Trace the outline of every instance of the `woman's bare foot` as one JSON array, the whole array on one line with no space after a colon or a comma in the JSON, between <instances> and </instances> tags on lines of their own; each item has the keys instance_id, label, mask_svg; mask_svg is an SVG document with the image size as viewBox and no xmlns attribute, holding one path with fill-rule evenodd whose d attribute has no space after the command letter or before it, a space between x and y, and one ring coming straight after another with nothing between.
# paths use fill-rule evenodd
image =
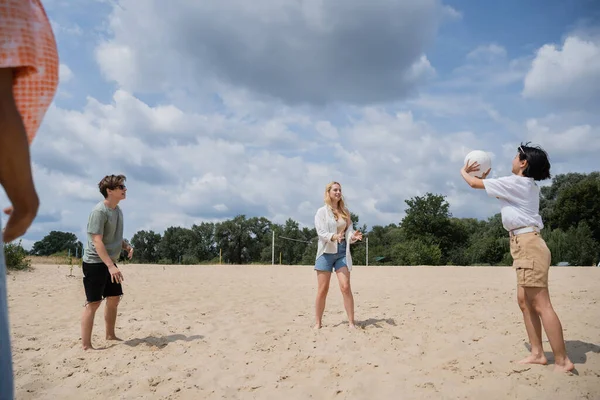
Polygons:
<instances>
[{"instance_id":1,"label":"woman's bare foot","mask_svg":"<svg viewBox=\"0 0 600 400\"><path fill-rule=\"evenodd\" d=\"M557 372L569 372L573 370L574 368L574 364L569 360L571 359L566 358L565 360L559 363L559 361L555 362L555 366L554 371Z\"/></svg>"},{"instance_id":2,"label":"woman's bare foot","mask_svg":"<svg viewBox=\"0 0 600 400\"><path fill-rule=\"evenodd\" d=\"M107 335L106 338L106 340L110 340L121 341L123 340L119 338L115 335Z\"/></svg>"},{"instance_id":3,"label":"woman's bare foot","mask_svg":"<svg viewBox=\"0 0 600 400\"><path fill-rule=\"evenodd\" d=\"M545 365L547 364L547 360L545 356L543 354L539 355L534 355L532 354L527 357L519 361L518 360L518 364L534 364Z\"/></svg>"},{"instance_id":4,"label":"woman's bare foot","mask_svg":"<svg viewBox=\"0 0 600 400\"><path fill-rule=\"evenodd\" d=\"M356 329L359 327L353 322L351 323L349 323L349 328L352 329Z\"/></svg>"},{"instance_id":5,"label":"woman's bare foot","mask_svg":"<svg viewBox=\"0 0 600 400\"><path fill-rule=\"evenodd\" d=\"M317 329L321 329L322 325L321 323L316 323L313 328L314 329L319 330Z\"/></svg>"},{"instance_id":6,"label":"woman's bare foot","mask_svg":"<svg viewBox=\"0 0 600 400\"><path fill-rule=\"evenodd\" d=\"M95 350L95 349L90 343L89 345L85 344L82 346L84 351L91 350Z\"/></svg>"}]
</instances>

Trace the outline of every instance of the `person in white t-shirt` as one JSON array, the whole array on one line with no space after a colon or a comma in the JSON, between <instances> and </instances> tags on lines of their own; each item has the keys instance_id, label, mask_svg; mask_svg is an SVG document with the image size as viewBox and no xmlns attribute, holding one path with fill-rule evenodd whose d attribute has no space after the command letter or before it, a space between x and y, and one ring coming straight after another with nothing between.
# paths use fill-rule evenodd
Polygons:
<instances>
[{"instance_id":1,"label":"person in white t-shirt","mask_svg":"<svg viewBox=\"0 0 600 400\"><path fill-rule=\"evenodd\" d=\"M462 178L474 189L485 189L489 196L500 200L503 227L510 233L510 249L517 276L517 299L523 314L525 326L531 346L531 354L518 363L525 364L547 364L542 345L542 324L546 333L555 357L555 370L567 372L574 369L574 365L567 356L561 323L551 304L548 288L548 273L551 262L551 253L540 233L544 225L539 214L539 196L540 190L535 181L550 179L550 164L546 152L541 148L521 144L512 163L512 175L495 179L486 179L490 169L482 175L483 179L470 176L468 172L479 171L479 163L468 161L461 171Z\"/></svg>"},{"instance_id":2,"label":"person in white t-shirt","mask_svg":"<svg viewBox=\"0 0 600 400\"><path fill-rule=\"evenodd\" d=\"M350 213L344 203L341 186L338 182L331 182L326 186L324 199L325 205L317 210L314 220L315 226L318 236L318 245L314 269L317 273L318 289L315 304L315 328L320 330L332 271L335 270L343 297L350 328L355 328L354 311L354 301L350 284L350 273L352 266L352 260L349 245L362 239L362 232L353 229Z\"/></svg>"}]
</instances>

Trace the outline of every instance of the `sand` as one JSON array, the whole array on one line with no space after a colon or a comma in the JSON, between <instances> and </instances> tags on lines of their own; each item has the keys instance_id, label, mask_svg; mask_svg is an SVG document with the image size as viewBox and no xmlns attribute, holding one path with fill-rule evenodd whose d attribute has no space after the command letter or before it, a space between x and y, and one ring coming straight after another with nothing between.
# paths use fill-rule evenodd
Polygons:
<instances>
[{"instance_id":1,"label":"sand","mask_svg":"<svg viewBox=\"0 0 600 400\"><path fill-rule=\"evenodd\" d=\"M117 324L122 343L104 341L103 305L96 316L93 342L100 350L83 352L80 339L80 316L84 300L80 269L76 267L72 278L66 266L36 265L33 272L11 272L8 281L17 399L474 399L600 399L600 268L552 268L550 275L551 297L563 324L568 352L577 369L574 375L553 373L552 354L544 334L544 341L550 366L521 366L513 362L527 355L527 340L516 298L514 270L503 267L355 267L351 275L359 330L349 331L335 275L332 279L322 330L312 330L316 279L311 267L287 266L183 266L122 265L126 281Z\"/></svg>"}]
</instances>

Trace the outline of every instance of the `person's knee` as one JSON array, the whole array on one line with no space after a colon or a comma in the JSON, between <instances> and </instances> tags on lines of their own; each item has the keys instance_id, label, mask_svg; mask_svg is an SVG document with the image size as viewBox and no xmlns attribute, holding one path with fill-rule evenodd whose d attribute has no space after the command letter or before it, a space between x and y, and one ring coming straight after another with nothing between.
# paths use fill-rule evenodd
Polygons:
<instances>
[{"instance_id":1,"label":"person's knee","mask_svg":"<svg viewBox=\"0 0 600 400\"><path fill-rule=\"evenodd\" d=\"M318 289L318 295L321 296L327 295L329 288L329 284L327 284L320 286Z\"/></svg>"},{"instance_id":2,"label":"person's knee","mask_svg":"<svg viewBox=\"0 0 600 400\"><path fill-rule=\"evenodd\" d=\"M552 310L552 306L548 297L547 294L542 292L543 293L539 293L534 297L532 298L531 303L531 307L537 314L541 314L546 311L551 310Z\"/></svg>"},{"instance_id":3,"label":"person's knee","mask_svg":"<svg viewBox=\"0 0 600 400\"><path fill-rule=\"evenodd\" d=\"M346 295L350 295L351 294L351 290L350 285L349 283L341 283L340 285L340 289L342 293L342 294Z\"/></svg>"},{"instance_id":4,"label":"person's knee","mask_svg":"<svg viewBox=\"0 0 600 400\"><path fill-rule=\"evenodd\" d=\"M89 302L85 305L86 309L91 310L89 311L95 312L100 306L102 302L100 299L99 301Z\"/></svg>"},{"instance_id":5,"label":"person's knee","mask_svg":"<svg viewBox=\"0 0 600 400\"><path fill-rule=\"evenodd\" d=\"M111 308L116 307L119 305L120 301L120 296L112 296L106 298L106 307L110 307Z\"/></svg>"},{"instance_id":6,"label":"person's knee","mask_svg":"<svg viewBox=\"0 0 600 400\"><path fill-rule=\"evenodd\" d=\"M540 315L546 311L552 309L552 307L550 303L544 300L533 300L531 305L534 311L539 315Z\"/></svg>"},{"instance_id":7,"label":"person's knee","mask_svg":"<svg viewBox=\"0 0 600 400\"><path fill-rule=\"evenodd\" d=\"M524 294L523 295L519 294L517 297L517 301L520 309L523 311L525 311L530 308L529 305L529 304Z\"/></svg>"}]
</instances>

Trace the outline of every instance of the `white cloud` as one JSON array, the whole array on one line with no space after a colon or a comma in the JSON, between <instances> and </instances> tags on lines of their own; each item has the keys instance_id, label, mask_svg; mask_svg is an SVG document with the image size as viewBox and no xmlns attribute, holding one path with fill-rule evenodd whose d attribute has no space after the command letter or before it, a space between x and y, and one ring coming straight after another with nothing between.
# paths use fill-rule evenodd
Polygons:
<instances>
[{"instance_id":1,"label":"white cloud","mask_svg":"<svg viewBox=\"0 0 600 400\"><path fill-rule=\"evenodd\" d=\"M585 40L575 36L569 36L565 40L561 48L553 44L546 44L539 49L524 80L523 96L565 106L569 108L582 106L596 109L600 98L600 39L591 39Z\"/></svg>"},{"instance_id":2,"label":"white cloud","mask_svg":"<svg viewBox=\"0 0 600 400\"><path fill-rule=\"evenodd\" d=\"M480 60L488 61L492 60L501 59L501 60L507 57L507 52L505 48L499 45L493 43L491 44L479 46L467 54L467 60L479 61Z\"/></svg>"},{"instance_id":3,"label":"white cloud","mask_svg":"<svg viewBox=\"0 0 600 400\"><path fill-rule=\"evenodd\" d=\"M208 1L178 0L167 3L156 0L148 1L141 9L131 0L121 0L113 9L110 19L111 38L99 44L95 55L105 77L118 83L120 87L133 92L157 92L179 88L201 88L209 91L222 84L246 89L255 94L281 99L290 104L311 103L346 102L362 104L405 97L432 75L433 69L423 52L435 35L442 11L456 16L457 12L443 6L436 0L376 0L367 4L358 0L339 2L308 1L300 2L289 0L277 2L262 0L250 3L240 0Z\"/></svg>"},{"instance_id":4,"label":"white cloud","mask_svg":"<svg viewBox=\"0 0 600 400\"><path fill-rule=\"evenodd\" d=\"M104 42L99 44L95 51L96 59L101 68L102 73L107 80L112 81L120 82L121 87L125 89L129 89L138 85L138 79L139 69L134 51L129 47L110 42Z\"/></svg>"},{"instance_id":5,"label":"white cloud","mask_svg":"<svg viewBox=\"0 0 600 400\"><path fill-rule=\"evenodd\" d=\"M74 75L71 69L66 64L62 63L59 66L59 81L62 83L66 83L70 81L73 77Z\"/></svg>"},{"instance_id":6,"label":"white cloud","mask_svg":"<svg viewBox=\"0 0 600 400\"><path fill-rule=\"evenodd\" d=\"M494 106L484 99L482 96L470 94L460 94L438 95L424 94L416 98L407 101L407 104L421 109L426 110L436 116L463 116L477 114L486 116L494 120L500 120L499 113Z\"/></svg>"},{"instance_id":7,"label":"white cloud","mask_svg":"<svg viewBox=\"0 0 600 400\"><path fill-rule=\"evenodd\" d=\"M324 138L334 140L338 138L339 136L337 128L334 126L328 121L318 121L315 127L316 129Z\"/></svg>"},{"instance_id":8,"label":"white cloud","mask_svg":"<svg viewBox=\"0 0 600 400\"><path fill-rule=\"evenodd\" d=\"M446 19L453 20L461 20L463 17L463 13L450 6L446 5L443 8L443 14Z\"/></svg>"},{"instance_id":9,"label":"white cloud","mask_svg":"<svg viewBox=\"0 0 600 400\"><path fill-rule=\"evenodd\" d=\"M552 155L556 158L561 160L580 159L587 157L598 160L600 152L600 127L588 124L572 125L565 125L558 116L550 116L542 119L530 119L526 122L527 134L527 139L533 142L541 145Z\"/></svg>"},{"instance_id":10,"label":"white cloud","mask_svg":"<svg viewBox=\"0 0 600 400\"><path fill-rule=\"evenodd\" d=\"M84 33L82 29L78 24L72 23L74 24L62 24L56 21L51 19L50 22L53 32L58 35L62 35L63 34L69 36L80 36Z\"/></svg>"},{"instance_id":11,"label":"white cloud","mask_svg":"<svg viewBox=\"0 0 600 400\"><path fill-rule=\"evenodd\" d=\"M529 58L525 57L510 59L506 48L496 43L491 43L486 45L481 45L467 53L464 64L456 68L449 79L439 84L439 86L449 89L469 89L473 91L479 92L485 89L490 89L494 90L500 87L505 87L520 82L525 76L529 63Z\"/></svg>"}]
</instances>

